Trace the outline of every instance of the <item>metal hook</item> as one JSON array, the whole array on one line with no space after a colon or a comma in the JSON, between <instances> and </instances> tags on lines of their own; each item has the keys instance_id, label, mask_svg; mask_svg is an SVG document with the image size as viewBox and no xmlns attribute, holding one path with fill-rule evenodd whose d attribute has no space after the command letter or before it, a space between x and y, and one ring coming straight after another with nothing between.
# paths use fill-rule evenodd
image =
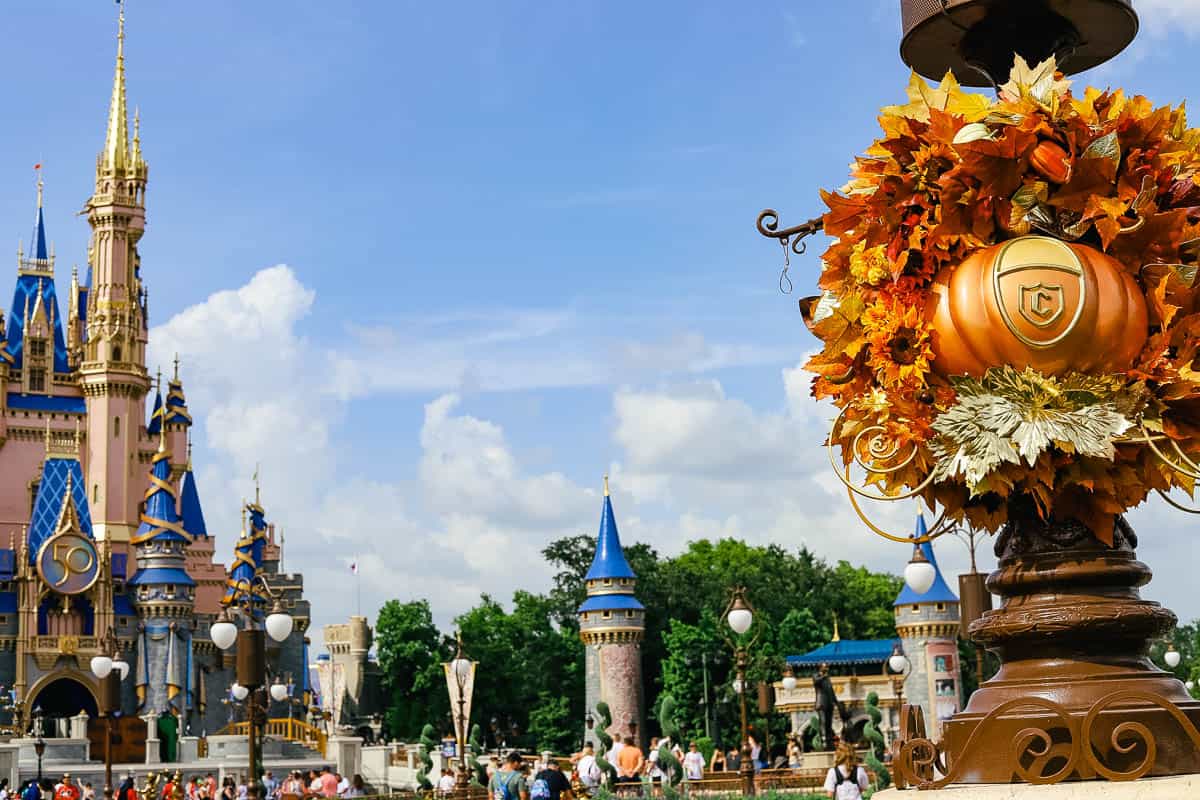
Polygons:
<instances>
[{"instance_id":1,"label":"metal hook","mask_svg":"<svg viewBox=\"0 0 1200 800\"><path fill-rule=\"evenodd\" d=\"M790 294L794 287L792 282L788 274L790 265L790 261L788 252L789 242L785 239L780 239L783 249L785 258L779 281L779 287L782 294Z\"/></svg>"}]
</instances>

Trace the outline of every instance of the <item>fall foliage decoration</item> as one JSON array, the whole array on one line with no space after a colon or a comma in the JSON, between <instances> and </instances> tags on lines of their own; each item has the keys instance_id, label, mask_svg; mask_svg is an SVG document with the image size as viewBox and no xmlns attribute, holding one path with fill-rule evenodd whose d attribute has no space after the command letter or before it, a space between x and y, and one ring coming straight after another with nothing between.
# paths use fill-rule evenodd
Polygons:
<instances>
[{"instance_id":1,"label":"fall foliage decoration","mask_svg":"<svg viewBox=\"0 0 1200 800\"><path fill-rule=\"evenodd\" d=\"M1006 519L1008 497L1028 495L1043 515L1079 519L1110 544L1115 516L1144 500L1150 491L1192 490L1200 459L1200 293L1196 285L1200 240L1200 129L1188 129L1184 107L1155 107L1144 97L1088 88L1077 98L1051 59L1031 68L1020 57L995 99L963 91L951 73L934 87L913 73L906 104L881 109L882 136L853 163L850 181L837 192L824 192L823 230L835 240L823 256L819 296L801 301L801 312L824 348L808 361L815 398L828 398L841 410L829 437L847 467L856 462L867 468L867 486L888 497L918 495L945 508L947 518L995 531Z\"/></svg>"}]
</instances>

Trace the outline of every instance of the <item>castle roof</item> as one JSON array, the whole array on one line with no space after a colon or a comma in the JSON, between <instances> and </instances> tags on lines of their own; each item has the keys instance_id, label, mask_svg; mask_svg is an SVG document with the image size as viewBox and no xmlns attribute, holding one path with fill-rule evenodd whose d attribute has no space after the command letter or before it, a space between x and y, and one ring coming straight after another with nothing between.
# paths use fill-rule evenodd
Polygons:
<instances>
[{"instance_id":1,"label":"castle roof","mask_svg":"<svg viewBox=\"0 0 1200 800\"><path fill-rule=\"evenodd\" d=\"M165 424L182 424L188 426L192 425L192 419L188 410L182 384L178 376L178 371L176 367L175 377L168 384L168 391L163 411Z\"/></svg>"},{"instance_id":2,"label":"castle roof","mask_svg":"<svg viewBox=\"0 0 1200 800\"><path fill-rule=\"evenodd\" d=\"M208 535L200 501L193 472L189 464L182 481L180 505L180 514L184 530L193 537L207 537Z\"/></svg>"},{"instance_id":3,"label":"castle roof","mask_svg":"<svg viewBox=\"0 0 1200 800\"><path fill-rule=\"evenodd\" d=\"M246 591L262 567L266 540L266 530L265 513L256 497L255 503L245 505L245 510L249 512L250 524L248 531L243 525L242 535L235 545L234 562L229 572L226 584L226 592L221 602L225 605L232 603L240 592ZM264 599L255 591L254 600L259 601Z\"/></svg>"},{"instance_id":4,"label":"castle roof","mask_svg":"<svg viewBox=\"0 0 1200 800\"><path fill-rule=\"evenodd\" d=\"M628 563L623 552L609 494L606 487L594 561L585 577L587 581L618 578L635 579L636 575Z\"/></svg>"},{"instance_id":5,"label":"castle roof","mask_svg":"<svg viewBox=\"0 0 1200 800\"><path fill-rule=\"evenodd\" d=\"M78 458L51 457L45 460L27 534L28 556L31 563L35 560L39 549L54 534L62 512L68 481L71 485L70 496L81 533L89 538L93 536L91 519L87 499L86 484Z\"/></svg>"},{"instance_id":6,"label":"castle roof","mask_svg":"<svg viewBox=\"0 0 1200 800\"><path fill-rule=\"evenodd\" d=\"M794 666L815 667L823 663L832 666L878 664L886 661L892 653L895 646L899 643L899 639L855 640L843 640L831 642L806 654L787 656L787 663Z\"/></svg>"},{"instance_id":7,"label":"castle roof","mask_svg":"<svg viewBox=\"0 0 1200 800\"><path fill-rule=\"evenodd\" d=\"M147 433L150 435L159 435L161 428L163 409L162 396L160 391L156 389L154 402L147 427Z\"/></svg>"},{"instance_id":8,"label":"castle roof","mask_svg":"<svg viewBox=\"0 0 1200 800\"><path fill-rule=\"evenodd\" d=\"M958 603L958 598L946 583L936 560L931 541L927 541L919 545L924 556L935 569L935 579L929 590L922 594L917 594L905 583L893 606L899 606L926 603ZM917 539L928 534L923 514L918 514L913 538Z\"/></svg>"},{"instance_id":9,"label":"castle roof","mask_svg":"<svg viewBox=\"0 0 1200 800\"><path fill-rule=\"evenodd\" d=\"M149 477L150 485L145 494L145 505L141 517L141 523L132 540L134 545L152 541L177 541L190 542L191 538L181 524L176 511L176 496L174 486L169 482L170 472L170 452L160 445L158 452L154 455ZM135 582L137 575L130 582Z\"/></svg>"},{"instance_id":10,"label":"castle roof","mask_svg":"<svg viewBox=\"0 0 1200 800\"><path fill-rule=\"evenodd\" d=\"M637 610L645 608L632 594L596 594L588 596L578 609L579 613L585 612L611 610Z\"/></svg>"}]
</instances>

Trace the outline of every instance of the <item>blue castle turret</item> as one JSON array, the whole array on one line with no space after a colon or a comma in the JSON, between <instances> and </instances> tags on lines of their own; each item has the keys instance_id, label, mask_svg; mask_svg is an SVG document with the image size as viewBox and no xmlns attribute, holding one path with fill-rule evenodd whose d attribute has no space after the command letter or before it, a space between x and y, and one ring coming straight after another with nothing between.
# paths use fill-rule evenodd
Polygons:
<instances>
[{"instance_id":1,"label":"blue castle turret","mask_svg":"<svg viewBox=\"0 0 1200 800\"><path fill-rule=\"evenodd\" d=\"M176 491L170 480L170 452L165 446L160 428L160 444L152 462L140 525L132 539L137 561L137 571L128 581L140 622L137 643L135 682L141 713L161 713L173 706L186 716L191 695L192 655L190 621L193 609L195 582L186 571L187 548L193 539L178 518Z\"/></svg>"},{"instance_id":2,"label":"blue castle turret","mask_svg":"<svg viewBox=\"0 0 1200 800\"><path fill-rule=\"evenodd\" d=\"M588 596L578 609L581 637L585 645L586 712L593 714L598 703L602 701L608 704L612 717L611 736L642 738L644 731L644 704L640 645L645 630L645 609L635 596L636 576L623 552L610 496L607 475L604 479L604 499L594 560L585 578ZM594 731L589 730L584 735L594 742Z\"/></svg>"},{"instance_id":3,"label":"blue castle turret","mask_svg":"<svg viewBox=\"0 0 1200 800\"><path fill-rule=\"evenodd\" d=\"M959 599L947 584L938 565L931 542L917 545L935 570L935 580L926 592L918 594L905 584L894 604L896 627L911 669L904 683L905 703L922 706L931 733L940 731L941 721L956 713L962 707L962 690L957 647L959 628ZM923 515L918 514L913 539L928 535Z\"/></svg>"}]
</instances>

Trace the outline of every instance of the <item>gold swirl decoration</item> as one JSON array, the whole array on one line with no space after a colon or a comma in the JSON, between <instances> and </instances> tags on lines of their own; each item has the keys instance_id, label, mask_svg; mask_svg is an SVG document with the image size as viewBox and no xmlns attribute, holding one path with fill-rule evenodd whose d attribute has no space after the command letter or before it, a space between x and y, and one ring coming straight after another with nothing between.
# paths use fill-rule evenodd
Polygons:
<instances>
[{"instance_id":1,"label":"gold swirl decoration","mask_svg":"<svg viewBox=\"0 0 1200 800\"><path fill-rule=\"evenodd\" d=\"M140 521L151 527L146 533L132 537L131 543L136 545L148 541L165 532L173 532L183 537L188 544L192 543L193 537L185 531L180 522L165 520L150 516L144 510L140 515ZM151 471L148 478L150 484L144 495L144 500L147 508L152 496L159 491L166 492L171 499L173 506L177 499L174 487L168 482L161 479ZM152 459L152 464L170 458L170 453L161 449Z\"/></svg>"}]
</instances>

